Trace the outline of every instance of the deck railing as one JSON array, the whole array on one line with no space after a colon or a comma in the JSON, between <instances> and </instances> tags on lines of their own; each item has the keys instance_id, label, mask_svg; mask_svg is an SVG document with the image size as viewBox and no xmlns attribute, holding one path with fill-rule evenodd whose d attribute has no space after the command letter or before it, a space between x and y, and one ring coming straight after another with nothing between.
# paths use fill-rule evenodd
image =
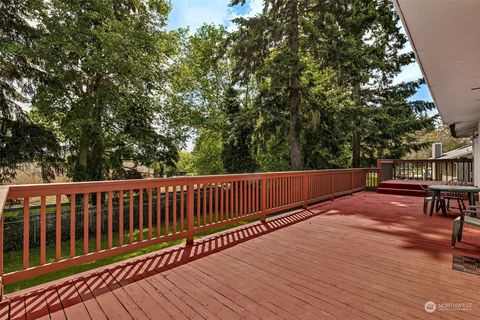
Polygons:
<instances>
[{"instance_id":1,"label":"deck railing","mask_svg":"<svg viewBox=\"0 0 480 320\"><path fill-rule=\"evenodd\" d=\"M189 177L178 177L161 179L22 185L11 186L3 192L7 199L8 218L20 222L7 224L1 215L0 228L0 248L5 247L5 252L17 249L23 261L22 266L16 270L7 268L10 261L5 261L6 269L0 269L2 285L70 267L95 260L132 251L166 241L185 238L190 245L196 233L235 223L242 220L257 218L265 219L267 215L297 207L306 207L310 203L365 190L367 169L328 170ZM0 249L0 268L4 267L3 263L4 251Z\"/></svg>"},{"instance_id":2,"label":"deck railing","mask_svg":"<svg viewBox=\"0 0 480 320\"><path fill-rule=\"evenodd\" d=\"M473 159L433 159L411 160L389 160L383 159L377 161L377 168L380 172L380 177L381 181L388 180L409 180L438 181L447 182L450 180L455 179L459 181L469 182L473 181Z\"/></svg>"}]
</instances>

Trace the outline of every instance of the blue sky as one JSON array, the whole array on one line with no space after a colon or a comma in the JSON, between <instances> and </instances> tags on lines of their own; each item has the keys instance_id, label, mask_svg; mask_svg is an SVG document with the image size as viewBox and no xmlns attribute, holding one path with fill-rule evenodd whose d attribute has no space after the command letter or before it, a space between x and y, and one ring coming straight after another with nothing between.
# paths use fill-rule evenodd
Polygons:
<instances>
[{"instance_id":1,"label":"blue sky","mask_svg":"<svg viewBox=\"0 0 480 320\"><path fill-rule=\"evenodd\" d=\"M224 24L227 28L232 26L230 20L238 16L252 16L260 12L262 8L263 0L248 0L244 6L239 6L232 8L228 6L230 0L171 0L172 6L172 11L170 12L168 26L169 29L175 29L181 27L189 27L191 32L193 32L204 23ZM403 68L402 72L396 77L395 82L408 81L417 79L421 77L421 72L417 62ZM432 101L428 88L425 84L415 95L410 98L413 100L423 100Z\"/></svg>"}]
</instances>

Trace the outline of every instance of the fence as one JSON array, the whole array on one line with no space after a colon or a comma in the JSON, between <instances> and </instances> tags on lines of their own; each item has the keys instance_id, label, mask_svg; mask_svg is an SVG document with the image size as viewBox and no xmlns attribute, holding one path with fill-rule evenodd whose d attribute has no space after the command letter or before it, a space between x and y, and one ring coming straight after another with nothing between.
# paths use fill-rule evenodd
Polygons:
<instances>
[{"instance_id":1,"label":"fence","mask_svg":"<svg viewBox=\"0 0 480 320\"><path fill-rule=\"evenodd\" d=\"M377 167L380 171L381 181L388 180L410 180L433 181L438 181L447 182L450 180L454 179L465 182L473 182L473 159L425 159L423 160L377 160Z\"/></svg>"},{"instance_id":2,"label":"fence","mask_svg":"<svg viewBox=\"0 0 480 320\"><path fill-rule=\"evenodd\" d=\"M7 199L15 203L22 214L22 228L18 228L16 237L23 252L23 268L3 274L4 241L8 241L3 215L0 211L0 274L2 278L2 285L81 264L175 239L186 238L187 244L191 244L196 233L235 223L242 220L257 218L265 219L267 215L297 207L305 207L311 203L363 190L366 188L367 174L371 169L341 169L329 170L250 174L116 181L27 185L9 186ZM39 221L39 242L32 241L31 228L35 228L31 221ZM31 246L38 246L39 262L31 265ZM31 204L37 201L40 205L37 211ZM47 253L47 244L55 248ZM78 251L78 241L84 243ZM68 248L61 248L66 242ZM14 236L10 230L8 237ZM4 208L0 200L0 209Z\"/></svg>"}]
</instances>

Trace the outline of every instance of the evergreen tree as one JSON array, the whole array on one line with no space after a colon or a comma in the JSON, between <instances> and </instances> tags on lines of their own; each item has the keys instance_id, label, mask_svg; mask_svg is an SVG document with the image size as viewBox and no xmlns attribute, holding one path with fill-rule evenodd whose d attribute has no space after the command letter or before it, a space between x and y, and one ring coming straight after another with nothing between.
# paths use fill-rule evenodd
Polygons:
<instances>
[{"instance_id":1,"label":"evergreen tree","mask_svg":"<svg viewBox=\"0 0 480 320\"><path fill-rule=\"evenodd\" d=\"M242 110L238 98L238 93L233 87L229 87L226 91L223 107L226 117L226 121L222 135L223 145L222 153L223 165L227 173L242 173L255 172L257 165L251 154L250 141L253 129L253 125L245 111Z\"/></svg>"},{"instance_id":2,"label":"evergreen tree","mask_svg":"<svg viewBox=\"0 0 480 320\"><path fill-rule=\"evenodd\" d=\"M234 54L238 60L236 71L238 77L242 78L243 83L247 83L252 75L256 76L260 84L266 81L270 84L270 88L264 87L264 95L276 95L280 93L283 95L282 99L276 101L288 113L288 124L291 170L301 170L303 166L303 160L301 142L301 85L300 81L303 67L301 61L301 16L305 11L305 6L309 1L295 0L266 0L264 4L263 14L250 18L240 18L234 19L239 28L234 37ZM232 6L245 4L245 0L231 0ZM276 90L281 88L280 92Z\"/></svg>"},{"instance_id":3,"label":"evergreen tree","mask_svg":"<svg viewBox=\"0 0 480 320\"><path fill-rule=\"evenodd\" d=\"M314 53L341 74L342 83L351 93L353 103L350 109L346 113L350 125L346 129L351 132L352 166L357 167L368 164L369 161L362 163L362 147L367 136L371 139L373 135L388 136L396 135L395 139L405 146L407 142L405 134L412 132L412 127L430 126L432 121L421 116L418 120L414 105L408 104L405 100L412 94L391 94L395 92L400 93L399 88L392 84L394 77L400 73L402 67L414 62L413 52L403 52L407 40L400 28L399 18L391 1L387 0L327 0L318 2L314 8L318 8L312 16L312 23L317 29L322 40L313 43L317 44ZM405 123L404 127L395 126L396 132L392 132L393 128L382 127L386 130L379 132L378 127L371 126L377 114L382 114L387 121L382 123ZM410 112L398 113L394 115L379 109L383 103L401 105L411 108ZM309 33L308 38L313 41L317 33ZM423 106L430 110L435 106L431 104ZM405 86L416 86L412 83ZM381 99L382 94L386 95ZM406 153L396 153L400 155Z\"/></svg>"},{"instance_id":4,"label":"evergreen tree","mask_svg":"<svg viewBox=\"0 0 480 320\"><path fill-rule=\"evenodd\" d=\"M53 179L55 171L60 171L60 147L51 131L39 124L33 122L27 112L27 105L39 75L36 67L32 62L32 42L41 35L33 25L43 7L41 2L28 0L5 0L0 2L0 11L2 15L0 22L0 184L12 180L23 163L34 162L41 166L43 179L48 180Z\"/></svg>"}]
</instances>

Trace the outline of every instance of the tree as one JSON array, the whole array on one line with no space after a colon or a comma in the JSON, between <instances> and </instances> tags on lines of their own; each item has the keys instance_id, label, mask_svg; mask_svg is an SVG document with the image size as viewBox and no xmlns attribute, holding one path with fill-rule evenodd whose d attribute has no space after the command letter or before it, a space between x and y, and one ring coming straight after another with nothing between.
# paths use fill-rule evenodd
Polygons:
<instances>
[{"instance_id":1,"label":"tree","mask_svg":"<svg viewBox=\"0 0 480 320\"><path fill-rule=\"evenodd\" d=\"M191 161L194 175L209 175L225 173L222 156L222 136L221 131L205 129L202 129L195 142L195 147L191 154L192 158Z\"/></svg>"},{"instance_id":2,"label":"tree","mask_svg":"<svg viewBox=\"0 0 480 320\"><path fill-rule=\"evenodd\" d=\"M459 148L463 148L472 145L472 142L470 138L453 138L451 134L450 129L446 126L441 125L433 131L423 129L416 132L414 138L415 141L423 146L420 150L413 150L404 157L407 159L427 159L432 157L432 144L437 142L438 143L442 143L442 149L443 153L451 151Z\"/></svg>"},{"instance_id":3,"label":"tree","mask_svg":"<svg viewBox=\"0 0 480 320\"><path fill-rule=\"evenodd\" d=\"M223 165L227 173L243 173L254 172L257 167L256 163L252 156L250 142L253 131L253 122L248 118L248 113L241 109L240 103L238 100L238 93L232 86L226 90L225 99L223 106L223 110L226 116L226 121L222 135L223 148L221 153L223 161Z\"/></svg>"},{"instance_id":4,"label":"tree","mask_svg":"<svg viewBox=\"0 0 480 320\"><path fill-rule=\"evenodd\" d=\"M302 66L300 56L301 47L300 38L301 29L300 16L300 11L304 12L306 1L296 0L282 0L278 1L266 0L262 14L256 17L248 18L238 18L234 20L239 27L234 37L235 45L233 51L238 60L237 67L237 76L243 77L243 83L249 82L251 75L256 73L259 82L265 81L266 76L276 82L278 86L282 86L284 90L288 92L289 139L291 170L299 170L303 169L303 161L301 143L301 88L300 79L302 75ZM231 0L232 6L245 4L245 0ZM259 72L260 68L264 72Z\"/></svg>"},{"instance_id":5,"label":"tree","mask_svg":"<svg viewBox=\"0 0 480 320\"><path fill-rule=\"evenodd\" d=\"M412 133L419 128L432 128L433 119L424 113L433 108L433 104L407 103L413 90L419 88L416 82L394 86L393 80L403 67L413 61L413 53L403 51L407 39L400 29L399 19L390 0L343 0L291 1L281 0L277 1L265 1L262 13L252 18L240 18L235 20L240 29L232 36L233 42L232 49L237 61L235 69L236 80L242 85L254 77L258 88L255 104L258 109L258 119L255 131L255 141L265 150L266 145L285 144L290 151L291 169L298 169L298 143L301 150L304 166L310 168L345 167L350 157L352 166L369 165L373 154L393 154L400 155L418 147L410 139ZM380 115L388 119L382 123L389 123L393 127L377 126ZM231 5L242 5L244 1L234 0ZM376 147L363 150L371 141ZM403 112L392 112L397 105ZM393 140L397 147L388 147ZM289 131L288 141L283 135Z\"/></svg>"},{"instance_id":6,"label":"tree","mask_svg":"<svg viewBox=\"0 0 480 320\"><path fill-rule=\"evenodd\" d=\"M313 43L318 43L318 48L314 52L329 65L340 72L343 84L351 91L353 104L351 110L345 114L350 118L350 127L352 139L352 167L359 167L361 163L361 156L362 142L369 133L367 126L372 122L369 118L377 112L374 107L378 107L378 99L372 103L368 98L384 93L388 96L383 99L389 103L396 103L405 105L406 95L391 95L395 88L392 84L394 77L400 72L402 67L414 62L413 52L402 52L407 41L406 36L401 32L399 18L390 0L330 0L328 1L317 1L312 14L312 24L316 26L320 33L322 40ZM396 127L400 130L395 133L400 141L407 130ZM308 33L309 40L313 41L316 33ZM427 124L422 117L418 123ZM406 121L415 121L413 117ZM429 104L430 109L434 106ZM376 94L371 93L376 90Z\"/></svg>"},{"instance_id":7,"label":"tree","mask_svg":"<svg viewBox=\"0 0 480 320\"><path fill-rule=\"evenodd\" d=\"M43 81L36 90L33 100L33 110L37 118L49 124L57 131L68 156L68 173L75 181L130 177L129 169L123 167L123 160L132 160L136 163L148 166L157 163L173 166L177 156L175 141L161 131L163 123L154 123L155 117L162 111L157 97L161 96L167 79L169 57L175 54L177 39L176 33L164 31L169 8L165 0L139 1L80 1L54 0L45 2L46 7L40 18L41 37L35 40L33 46L42 72Z\"/></svg>"},{"instance_id":8,"label":"tree","mask_svg":"<svg viewBox=\"0 0 480 320\"><path fill-rule=\"evenodd\" d=\"M420 101L409 101L409 98L417 92L419 86L423 84L423 80L419 80L390 86L377 90L370 90L369 107L372 111L366 121L364 135L362 139L363 159L363 164L367 166L374 166L377 159L385 158L390 159L400 159L410 152L420 150L426 146L426 141L417 140L415 133L422 130L427 132L435 130L434 120L437 116L431 116L430 111L434 108L434 104L430 102Z\"/></svg>"},{"instance_id":9,"label":"tree","mask_svg":"<svg viewBox=\"0 0 480 320\"><path fill-rule=\"evenodd\" d=\"M204 24L193 34L182 33L182 49L176 57L174 63L174 73L168 103L172 105L172 109L181 110L185 125L193 129L193 133L203 128L216 129L221 130L224 121L222 107L225 92L231 83L231 62L227 54L227 30L222 26Z\"/></svg>"},{"instance_id":10,"label":"tree","mask_svg":"<svg viewBox=\"0 0 480 320\"><path fill-rule=\"evenodd\" d=\"M43 126L33 122L27 112L27 104L34 89L35 84L38 79L38 73L31 59L32 52L31 47L34 40L41 35L32 23L37 17L42 8L41 2L26 0L5 0L0 3L0 10L2 14L0 21L0 183L8 182L15 177L17 171L23 163L35 161L41 165L43 180L49 180L53 178L55 171L61 170L60 163L60 148L53 133Z\"/></svg>"}]
</instances>

